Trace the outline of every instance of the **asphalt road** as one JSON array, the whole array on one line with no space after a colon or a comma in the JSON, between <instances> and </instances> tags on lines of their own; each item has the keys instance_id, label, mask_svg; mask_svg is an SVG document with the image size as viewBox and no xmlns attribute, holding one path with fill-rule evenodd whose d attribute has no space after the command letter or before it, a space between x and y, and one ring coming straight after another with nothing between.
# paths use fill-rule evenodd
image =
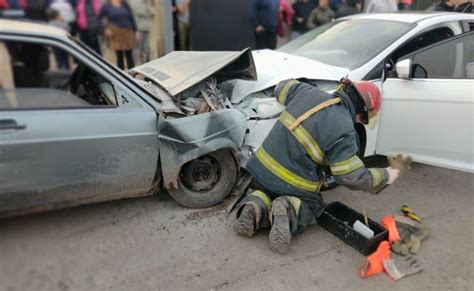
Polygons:
<instances>
[{"instance_id":1,"label":"asphalt road","mask_svg":"<svg viewBox=\"0 0 474 291\"><path fill-rule=\"evenodd\" d=\"M424 272L394 283L384 274L367 279L358 277L358 268L365 259L359 253L319 227L313 225L301 236L292 241L290 253L284 256L273 253L268 246L268 230L251 239L236 236L222 205L199 211L187 209L178 205L165 194L144 198L125 200L0 221L0 290L150 290L246 290L250 289L279 290L317 289L322 290L473 290L474 282L474 175L445 169L415 164L411 173L377 196L339 187L324 194L327 201L339 200L355 209L366 208L370 217L379 220L387 213L397 213L401 204L408 204L418 212L432 228L432 233L424 243L418 258L424 267Z\"/></svg>"}]
</instances>

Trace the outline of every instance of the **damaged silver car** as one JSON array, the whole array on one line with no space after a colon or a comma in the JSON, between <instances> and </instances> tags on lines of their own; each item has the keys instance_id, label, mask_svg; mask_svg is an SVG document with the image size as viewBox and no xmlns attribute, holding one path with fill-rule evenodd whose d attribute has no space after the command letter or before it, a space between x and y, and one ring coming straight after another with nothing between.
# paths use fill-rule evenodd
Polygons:
<instances>
[{"instance_id":1,"label":"damaged silver car","mask_svg":"<svg viewBox=\"0 0 474 291\"><path fill-rule=\"evenodd\" d=\"M128 75L119 70L59 29L39 24L0 20L0 210L0 217L10 216L123 198L150 195L164 188L182 205L195 208L206 207L219 203L231 192L246 162L264 138L284 109L272 95L273 87L281 80L287 78L305 78L329 90L335 88L340 77L347 74L347 70L311 61L305 58L274 51L252 52L248 49L238 52L176 52L129 70ZM55 58L58 52L68 57L67 67L60 67Z\"/></svg>"}]
</instances>

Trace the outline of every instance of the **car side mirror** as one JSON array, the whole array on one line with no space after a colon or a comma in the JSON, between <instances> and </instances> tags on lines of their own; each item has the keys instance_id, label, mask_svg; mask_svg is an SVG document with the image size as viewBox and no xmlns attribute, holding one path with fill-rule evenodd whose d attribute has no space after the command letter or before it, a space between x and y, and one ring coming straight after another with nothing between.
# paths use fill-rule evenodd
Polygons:
<instances>
[{"instance_id":1,"label":"car side mirror","mask_svg":"<svg viewBox=\"0 0 474 291\"><path fill-rule=\"evenodd\" d=\"M412 60L410 59L407 59L399 61L396 64L396 71L398 75L399 78L406 79L410 78L410 74L412 70Z\"/></svg>"}]
</instances>

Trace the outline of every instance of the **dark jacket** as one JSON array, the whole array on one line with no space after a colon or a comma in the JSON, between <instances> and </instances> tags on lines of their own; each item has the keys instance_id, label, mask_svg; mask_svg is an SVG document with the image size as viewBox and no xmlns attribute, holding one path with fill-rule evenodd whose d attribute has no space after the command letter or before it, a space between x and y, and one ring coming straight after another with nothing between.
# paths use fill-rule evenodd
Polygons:
<instances>
[{"instance_id":1,"label":"dark jacket","mask_svg":"<svg viewBox=\"0 0 474 291\"><path fill-rule=\"evenodd\" d=\"M137 31L137 28L133 13L130 7L127 2L122 2L121 7L116 7L109 3L102 6L101 10L99 14L99 19L102 20L105 18L107 19L108 23L122 28L132 29L133 31Z\"/></svg>"},{"instance_id":2,"label":"dark jacket","mask_svg":"<svg viewBox=\"0 0 474 291\"><path fill-rule=\"evenodd\" d=\"M302 33L308 31L308 27L307 29L306 24L309 16L315 7L316 7L314 2L313 1L309 1L305 3L301 2L297 2L292 5L292 7L295 13L293 16L292 23L292 30L295 31ZM298 22L297 19L299 18L303 18L303 22Z\"/></svg>"},{"instance_id":3,"label":"dark jacket","mask_svg":"<svg viewBox=\"0 0 474 291\"><path fill-rule=\"evenodd\" d=\"M356 7L356 1L352 0L347 0L345 4L342 5L337 9L335 17L336 19L352 15L359 13L359 12Z\"/></svg>"},{"instance_id":4,"label":"dark jacket","mask_svg":"<svg viewBox=\"0 0 474 291\"><path fill-rule=\"evenodd\" d=\"M256 153L249 161L247 168L257 182L273 193L283 196L290 195L305 199L316 197L320 189L320 177L322 167L329 166L336 180L340 183L350 188L374 192L383 187L389 178L386 170L377 168L367 169L357 155L358 149L356 137L357 133L354 127L356 113L353 105L348 96L340 90L333 95L325 92L311 85L293 80L288 80L280 83L276 88L275 93L280 103L287 106L277 122ZM322 103L340 96L342 102L327 107L310 116L294 129L290 129L293 122L309 110Z\"/></svg>"},{"instance_id":5,"label":"dark jacket","mask_svg":"<svg viewBox=\"0 0 474 291\"><path fill-rule=\"evenodd\" d=\"M251 11L251 22L255 28L260 25L264 27L266 31L273 32L277 32L278 22L279 4L279 0L253 0Z\"/></svg>"},{"instance_id":6,"label":"dark jacket","mask_svg":"<svg viewBox=\"0 0 474 291\"><path fill-rule=\"evenodd\" d=\"M449 5L445 2L442 2L436 5L434 10L436 11L447 12L454 12L455 10L455 6L451 6Z\"/></svg>"}]
</instances>

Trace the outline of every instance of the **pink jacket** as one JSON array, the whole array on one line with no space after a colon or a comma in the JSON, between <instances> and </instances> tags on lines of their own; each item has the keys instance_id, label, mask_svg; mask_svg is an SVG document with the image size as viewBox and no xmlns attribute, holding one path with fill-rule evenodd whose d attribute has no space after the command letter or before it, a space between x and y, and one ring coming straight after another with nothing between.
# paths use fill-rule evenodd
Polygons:
<instances>
[{"instance_id":1,"label":"pink jacket","mask_svg":"<svg viewBox=\"0 0 474 291\"><path fill-rule=\"evenodd\" d=\"M292 18L294 14L294 10L293 9L289 3L288 0L279 0L279 15L277 32L278 36L283 37L285 36L285 32L283 27L283 23L285 23L290 26L292 22Z\"/></svg>"},{"instance_id":2,"label":"pink jacket","mask_svg":"<svg viewBox=\"0 0 474 291\"><path fill-rule=\"evenodd\" d=\"M77 22L78 26L81 30L85 30L88 26L87 17L85 9L85 4L86 0L79 0L77 4L76 11ZM101 7L101 0L92 0L93 8L94 11L96 15L98 15L100 11Z\"/></svg>"}]
</instances>

